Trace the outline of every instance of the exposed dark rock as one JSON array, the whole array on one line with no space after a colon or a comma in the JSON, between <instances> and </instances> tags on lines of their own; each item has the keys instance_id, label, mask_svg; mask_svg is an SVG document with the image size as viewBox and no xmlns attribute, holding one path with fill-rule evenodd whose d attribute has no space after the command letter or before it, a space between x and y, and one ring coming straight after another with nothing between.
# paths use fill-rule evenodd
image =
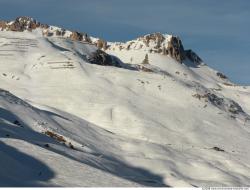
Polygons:
<instances>
[{"instance_id":1,"label":"exposed dark rock","mask_svg":"<svg viewBox=\"0 0 250 190\"><path fill-rule=\"evenodd\" d=\"M21 123L17 120L16 119L13 123L18 126L21 127L22 127Z\"/></svg>"},{"instance_id":2,"label":"exposed dark rock","mask_svg":"<svg viewBox=\"0 0 250 190\"><path fill-rule=\"evenodd\" d=\"M233 114L241 114L239 113L245 114L245 113L239 104L234 101L230 99L219 97L216 95L212 93L207 93L203 95L198 94L194 94L193 97L200 99L199 100L203 98L204 99L208 102L209 102L213 105L220 109Z\"/></svg>"},{"instance_id":3,"label":"exposed dark rock","mask_svg":"<svg viewBox=\"0 0 250 190\"><path fill-rule=\"evenodd\" d=\"M227 76L222 73L218 72L217 71L216 75L221 78L223 79L227 79Z\"/></svg>"},{"instance_id":4,"label":"exposed dark rock","mask_svg":"<svg viewBox=\"0 0 250 190\"><path fill-rule=\"evenodd\" d=\"M185 52L181 41L179 37L174 36L173 35L168 43L167 51L167 55L168 54L173 58L179 62L181 63L185 58L186 56L185 57Z\"/></svg>"},{"instance_id":5,"label":"exposed dark rock","mask_svg":"<svg viewBox=\"0 0 250 190\"><path fill-rule=\"evenodd\" d=\"M196 64L201 64L203 61L202 60L196 53L189 49L190 50L185 50L185 54L187 58L191 61Z\"/></svg>"},{"instance_id":6,"label":"exposed dark rock","mask_svg":"<svg viewBox=\"0 0 250 190\"><path fill-rule=\"evenodd\" d=\"M244 112L240 105L234 101L231 101L231 104L229 106L228 111L234 114L244 113Z\"/></svg>"},{"instance_id":7,"label":"exposed dark rock","mask_svg":"<svg viewBox=\"0 0 250 190\"><path fill-rule=\"evenodd\" d=\"M212 149L217 151L224 152L226 151L218 147L213 147Z\"/></svg>"},{"instance_id":8,"label":"exposed dark rock","mask_svg":"<svg viewBox=\"0 0 250 190\"><path fill-rule=\"evenodd\" d=\"M120 67L120 64L116 61L108 54L103 51L98 49L98 50L93 53L92 54L89 58L88 56L88 61L93 64L114 66Z\"/></svg>"}]
</instances>

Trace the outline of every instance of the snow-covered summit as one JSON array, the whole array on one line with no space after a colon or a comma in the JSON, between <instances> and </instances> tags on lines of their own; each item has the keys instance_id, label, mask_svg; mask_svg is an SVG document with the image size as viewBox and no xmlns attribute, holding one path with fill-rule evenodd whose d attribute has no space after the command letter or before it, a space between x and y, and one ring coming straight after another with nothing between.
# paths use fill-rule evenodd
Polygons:
<instances>
[{"instance_id":1,"label":"snow-covered summit","mask_svg":"<svg viewBox=\"0 0 250 190\"><path fill-rule=\"evenodd\" d=\"M140 50L145 51L149 53L158 53L164 55L168 55L175 59L179 62L182 62L186 57L185 51L181 41L179 37L171 35L158 33L154 33L146 35L145 35L138 38L134 40L129 41L125 43L110 43L110 46L107 48L110 50L117 48L121 49L120 50L124 49L129 50Z\"/></svg>"}]
</instances>

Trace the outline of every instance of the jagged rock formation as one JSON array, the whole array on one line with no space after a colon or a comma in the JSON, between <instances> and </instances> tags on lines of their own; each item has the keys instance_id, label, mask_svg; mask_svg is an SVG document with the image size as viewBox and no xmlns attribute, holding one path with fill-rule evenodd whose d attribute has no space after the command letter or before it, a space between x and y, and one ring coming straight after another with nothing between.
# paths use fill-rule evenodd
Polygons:
<instances>
[{"instance_id":1,"label":"jagged rock formation","mask_svg":"<svg viewBox=\"0 0 250 190\"><path fill-rule=\"evenodd\" d=\"M180 63L181 63L187 58L188 58L198 64L202 62L202 61L195 53L190 50L185 51L182 42L178 36L169 35L165 34L157 33L153 33L138 38L135 40L129 41L125 43L115 43L111 44L108 48L110 50L114 50L118 48L120 50L144 50L148 52L149 53L158 53L163 55L167 55L171 57Z\"/></svg>"},{"instance_id":2,"label":"jagged rock formation","mask_svg":"<svg viewBox=\"0 0 250 190\"><path fill-rule=\"evenodd\" d=\"M181 62L185 59L186 55L185 57L185 52L181 41L179 37L172 36L168 42L167 50L167 54L168 54L179 62Z\"/></svg>"},{"instance_id":3,"label":"jagged rock formation","mask_svg":"<svg viewBox=\"0 0 250 190\"><path fill-rule=\"evenodd\" d=\"M80 41L87 42L91 43L91 41L87 34L85 33L83 33L75 31L71 33L70 38L71 40Z\"/></svg>"},{"instance_id":4,"label":"jagged rock formation","mask_svg":"<svg viewBox=\"0 0 250 190\"><path fill-rule=\"evenodd\" d=\"M39 27L42 28L48 28L48 25L44 24L42 24L34 19L29 17L23 16L24 17L19 17L15 19L15 20L11 22L1 21L0 24L0 28L3 30L12 31L16 31L21 32L25 30L31 31Z\"/></svg>"},{"instance_id":5,"label":"jagged rock formation","mask_svg":"<svg viewBox=\"0 0 250 190\"><path fill-rule=\"evenodd\" d=\"M167 41L169 43L165 43L163 42L167 39L166 38L163 34L159 33L152 33L154 34L150 34L143 37L142 38L143 42L147 45L145 46L149 47L151 42L151 44L154 44L154 49L156 49L151 51L151 52L153 51L157 53L161 53L164 55L169 55L175 59L179 62L182 62L185 58L185 52L181 41L179 38L179 37L174 36L170 36Z\"/></svg>"},{"instance_id":6,"label":"jagged rock formation","mask_svg":"<svg viewBox=\"0 0 250 190\"><path fill-rule=\"evenodd\" d=\"M201 64L203 61L202 60L196 53L189 49L190 50L185 50L185 54L187 58L196 64Z\"/></svg>"}]
</instances>

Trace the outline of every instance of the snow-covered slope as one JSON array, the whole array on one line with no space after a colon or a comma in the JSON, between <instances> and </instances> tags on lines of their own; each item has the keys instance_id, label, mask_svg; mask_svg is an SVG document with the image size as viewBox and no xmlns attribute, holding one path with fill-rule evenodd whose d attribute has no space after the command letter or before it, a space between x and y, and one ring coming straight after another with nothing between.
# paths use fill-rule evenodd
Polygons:
<instances>
[{"instance_id":1,"label":"snow-covered slope","mask_svg":"<svg viewBox=\"0 0 250 190\"><path fill-rule=\"evenodd\" d=\"M50 26L46 27L40 23L39 27L33 27L31 31L26 30L16 32L5 28L0 31L0 130L1 150L0 166L7 169L0 170L0 186L7 186L199 186L212 186L216 185L237 186L250 185L250 151L248 146L250 142L250 87L234 85L222 74L210 68L191 50L184 50L179 38L170 35L154 34L144 36L126 43L99 43L99 39L87 36L74 39L69 30L67 35L45 35L44 30L55 30Z\"/></svg>"}]
</instances>

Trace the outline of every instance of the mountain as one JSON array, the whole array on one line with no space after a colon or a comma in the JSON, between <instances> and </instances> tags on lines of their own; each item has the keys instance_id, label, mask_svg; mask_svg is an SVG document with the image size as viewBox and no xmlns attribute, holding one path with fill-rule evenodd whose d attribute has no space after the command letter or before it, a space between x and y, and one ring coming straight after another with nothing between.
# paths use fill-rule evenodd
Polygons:
<instances>
[{"instance_id":1,"label":"mountain","mask_svg":"<svg viewBox=\"0 0 250 190\"><path fill-rule=\"evenodd\" d=\"M234 84L223 74L211 68L192 50L184 48L179 37L166 34L156 33L145 35L124 43L118 42L110 42L82 33L40 23L29 17L20 17L13 21L0 21L0 138L0 186L151 186L166 186L170 187L189 186L248 186L250 179L250 151L248 146L250 142L250 87Z\"/></svg>"}]
</instances>

